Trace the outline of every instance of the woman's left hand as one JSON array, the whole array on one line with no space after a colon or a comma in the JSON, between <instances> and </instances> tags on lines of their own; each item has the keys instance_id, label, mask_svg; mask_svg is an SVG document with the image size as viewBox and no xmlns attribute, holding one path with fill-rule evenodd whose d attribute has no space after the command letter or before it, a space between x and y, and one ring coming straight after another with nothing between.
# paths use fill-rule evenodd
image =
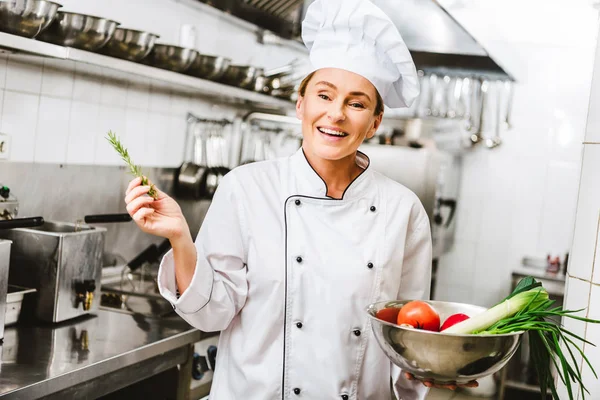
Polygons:
<instances>
[{"instance_id":1,"label":"woman's left hand","mask_svg":"<svg viewBox=\"0 0 600 400\"><path fill-rule=\"evenodd\" d=\"M430 388L438 388L451 390L455 390L460 387L466 387L471 388L478 387L478 381L472 381L465 384L458 384L454 383L446 384L438 384L430 380L421 380L415 377L411 374L405 371L404 375L406 379L411 380L418 380L422 382L426 386Z\"/></svg>"}]
</instances>

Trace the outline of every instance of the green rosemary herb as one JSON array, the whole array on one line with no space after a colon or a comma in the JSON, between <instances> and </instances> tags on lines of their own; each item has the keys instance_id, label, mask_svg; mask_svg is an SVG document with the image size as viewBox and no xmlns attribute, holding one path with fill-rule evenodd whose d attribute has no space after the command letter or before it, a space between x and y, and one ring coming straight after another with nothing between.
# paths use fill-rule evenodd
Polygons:
<instances>
[{"instance_id":1,"label":"green rosemary herb","mask_svg":"<svg viewBox=\"0 0 600 400\"><path fill-rule=\"evenodd\" d=\"M107 139L114 149L118 152L122 159L128 166L132 175L142 178L142 185L144 186L148 185L148 179L143 174L140 166L134 164L131 160L127 150L121 143L118 137L111 131L109 130ZM153 184L149 189L148 195L156 199L158 194Z\"/></svg>"}]
</instances>

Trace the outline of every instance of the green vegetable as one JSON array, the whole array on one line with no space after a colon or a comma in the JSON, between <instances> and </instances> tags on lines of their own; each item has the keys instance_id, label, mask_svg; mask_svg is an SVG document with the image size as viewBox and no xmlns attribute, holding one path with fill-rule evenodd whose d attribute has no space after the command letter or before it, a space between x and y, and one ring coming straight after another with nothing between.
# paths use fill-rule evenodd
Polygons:
<instances>
[{"instance_id":1,"label":"green vegetable","mask_svg":"<svg viewBox=\"0 0 600 400\"><path fill-rule=\"evenodd\" d=\"M147 177L143 175L142 171L140 166L133 164L126 148L124 148L119 139L112 131L108 131L108 137L106 138L113 147L120 155L123 160L128 166L132 175L142 178L142 186L148 186L148 181ZM156 190L154 185L151 185L148 195L155 199L157 199L158 194Z\"/></svg>"},{"instance_id":2,"label":"green vegetable","mask_svg":"<svg viewBox=\"0 0 600 400\"><path fill-rule=\"evenodd\" d=\"M556 319L565 318L570 318L590 323L600 323L599 321L573 315L583 310L563 310L559 307L553 307L555 301L548 298L548 294L541 284L530 276L521 280L511 295L495 306L481 314L472 317L447 329L443 333L482 334L503 334L521 331L526 331L529 336L530 346L530 354L539 379L542 399L546 399L546 392L549 387L554 399L559 399L551 370L551 363L555 366L559 377L566 387L570 400L574 400L573 389L574 383L580 386L582 399L585 400L585 393L589 393L582 381L582 376L577 364L575 353L580 354L597 379L596 372L580 347L575 340L594 346L594 344L578 336L564 328Z\"/></svg>"}]
</instances>

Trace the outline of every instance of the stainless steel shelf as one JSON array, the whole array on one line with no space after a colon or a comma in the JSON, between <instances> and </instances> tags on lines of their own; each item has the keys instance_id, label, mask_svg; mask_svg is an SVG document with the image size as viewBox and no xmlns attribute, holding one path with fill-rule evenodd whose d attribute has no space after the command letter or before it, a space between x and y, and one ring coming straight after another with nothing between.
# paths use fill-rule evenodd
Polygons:
<instances>
[{"instance_id":1,"label":"stainless steel shelf","mask_svg":"<svg viewBox=\"0 0 600 400\"><path fill-rule=\"evenodd\" d=\"M0 48L17 53L62 59L93 65L122 73L133 74L137 77L141 77L160 81L171 86L177 87L187 92L192 92L222 103L244 104L271 109L288 110L294 108L294 103L267 95L206 80L170 71L77 49L64 47L5 33L0 32Z\"/></svg>"}]
</instances>

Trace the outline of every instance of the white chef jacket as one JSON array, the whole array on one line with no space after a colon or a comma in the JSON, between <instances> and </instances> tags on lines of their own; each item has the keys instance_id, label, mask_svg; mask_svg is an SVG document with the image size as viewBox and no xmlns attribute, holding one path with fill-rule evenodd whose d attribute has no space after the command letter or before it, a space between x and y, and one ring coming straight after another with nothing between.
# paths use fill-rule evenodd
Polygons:
<instances>
[{"instance_id":1,"label":"white chef jacket","mask_svg":"<svg viewBox=\"0 0 600 400\"><path fill-rule=\"evenodd\" d=\"M196 239L197 263L191 285L177 298L173 256L168 252L161 263L158 282L161 294L172 304L178 314L193 326L204 331L221 331L210 399L215 400L349 399L356 400L386 400L391 398L390 381L392 377L397 398L405 400L425 399L428 389L419 382L407 381L383 353L374 337L365 307L374 302L397 299L423 299L429 296L432 250L428 217L417 196L402 185L368 168L369 158L359 152L355 161L364 171L348 186L341 199L328 198L326 184L312 168L301 149L290 157L241 166L228 173L220 184Z\"/></svg>"}]
</instances>

